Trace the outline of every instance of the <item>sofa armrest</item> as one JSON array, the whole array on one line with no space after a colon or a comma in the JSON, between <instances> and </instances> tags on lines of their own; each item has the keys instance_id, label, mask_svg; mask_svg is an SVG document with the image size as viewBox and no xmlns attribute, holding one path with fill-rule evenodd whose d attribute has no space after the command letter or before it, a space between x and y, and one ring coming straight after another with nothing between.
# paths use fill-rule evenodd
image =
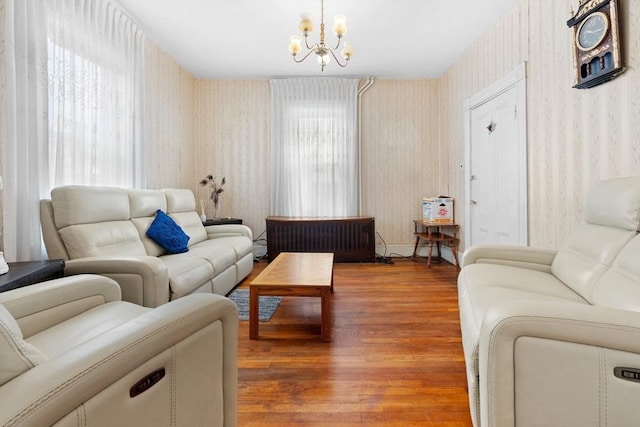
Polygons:
<instances>
[{"instance_id":1,"label":"sofa armrest","mask_svg":"<svg viewBox=\"0 0 640 427\"><path fill-rule=\"evenodd\" d=\"M99 274L112 278L121 286L123 300L148 307L156 307L169 301L170 295L168 272L166 265L159 258L151 256L140 256L136 257L93 257L79 258L66 261L64 275L87 274Z\"/></svg>"},{"instance_id":2,"label":"sofa armrest","mask_svg":"<svg viewBox=\"0 0 640 427\"><path fill-rule=\"evenodd\" d=\"M75 316L95 306L121 300L121 291L117 283L106 277L95 275L78 275L48 281L0 293L0 303L9 311L19 324L25 338Z\"/></svg>"},{"instance_id":3,"label":"sofa armrest","mask_svg":"<svg viewBox=\"0 0 640 427\"><path fill-rule=\"evenodd\" d=\"M253 241L252 230L248 226L239 224L223 224L225 225L206 226L205 228L209 239L213 239L217 238L235 236L244 236L248 238Z\"/></svg>"},{"instance_id":4,"label":"sofa armrest","mask_svg":"<svg viewBox=\"0 0 640 427\"><path fill-rule=\"evenodd\" d=\"M539 375L545 375L544 370L539 370L518 357L539 358L533 351L522 350L518 354L520 340L531 338L536 339L545 358L553 360L551 368L562 370L563 366L579 369L577 360L587 358L587 352L570 359L566 355L569 347L586 349L590 348L597 354L605 349L637 355L640 361L640 313L603 307L561 302L534 302L519 301L492 307L485 315L479 339L479 360L481 411L482 425L515 425L514 411L517 381L525 381L517 374L518 370L534 370L528 374L540 382ZM597 368L583 371L583 375L576 376L576 380L589 382L588 378L599 375ZM553 385L547 384L546 388L553 389ZM545 412L544 408L538 408L540 412Z\"/></svg>"},{"instance_id":5,"label":"sofa armrest","mask_svg":"<svg viewBox=\"0 0 640 427\"><path fill-rule=\"evenodd\" d=\"M160 412L157 408L170 402L167 393L174 393L174 407L181 425L196 425L204 419L203 413L217 408L190 408L189 398L196 400L212 392L210 383L199 384L188 377L216 369L222 382L224 426L235 426L237 405L237 338L238 320L236 304L226 298L211 294L197 294L184 297L147 312L77 347L72 351L51 359L33 368L0 387L0 425L51 425L101 392L99 400L83 411L103 410L112 415L110 422L117 426L124 421L132 424L131 411L147 416L166 417L170 410ZM135 400L129 397L129 389L141 378L159 367L166 368L166 377L154 386L158 391L145 394L146 398ZM201 357L202 348L220 349L221 361L219 366L206 357Z\"/></svg>"},{"instance_id":6,"label":"sofa armrest","mask_svg":"<svg viewBox=\"0 0 640 427\"><path fill-rule=\"evenodd\" d=\"M507 265L537 270L547 272L551 272L551 265L557 253L555 250L550 250L519 246L503 245L479 245L470 247L463 255L462 266L475 263L489 263Z\"/></svg>"}]
</instances>

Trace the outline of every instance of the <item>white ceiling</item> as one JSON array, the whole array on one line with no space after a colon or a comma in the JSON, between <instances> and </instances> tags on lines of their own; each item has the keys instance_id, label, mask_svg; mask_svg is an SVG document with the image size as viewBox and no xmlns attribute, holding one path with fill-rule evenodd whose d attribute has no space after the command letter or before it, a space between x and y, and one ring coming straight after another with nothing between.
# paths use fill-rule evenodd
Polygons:
<instances>
[{"instance_id":1,"label":"white ceiling","mask_svg":"<svg viewBox=\"0 0 640 427\"><path fill-rule=\"evenodd\" d=\"M145 30L151 39L194 76L198 78L233 79L257 79L290 76L371 76L397 79L436 78L459 59L463 52L507 13L519 0L325 0L326 43L333 44L336 40L331 31L334 15L342 14L347 17L348 33L343 38L354 47L354 55L347 68L340 68L332 61L322 74L314 55L300 64L295 64L288 51L289 37L299 33L298 26L300 12L311 12L315 31L309 36L312 43L319 41L320 0L118 0Z\"/></svg>"}]
</instances>

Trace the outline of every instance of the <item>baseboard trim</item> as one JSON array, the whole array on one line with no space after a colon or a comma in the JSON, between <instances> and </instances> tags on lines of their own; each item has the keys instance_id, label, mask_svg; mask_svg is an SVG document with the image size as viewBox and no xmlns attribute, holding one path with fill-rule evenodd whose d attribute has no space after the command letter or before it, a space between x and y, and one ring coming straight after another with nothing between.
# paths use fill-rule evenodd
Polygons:
<instances>
[{"instance_id":1,"label":"baseboard trim","mask_svg":"<svg viewBox=\"0 0 640 427\"><path fill-rule=\"evenodd\" d=\"M413 255L414 247L413 245L391 244L393 245L376 245L376 256L397 257L410 257ZM441 248L442 258L448 262L455 265L455 261L450 247L443 245ZM254 245L253 250L254 258L263 258L267 252L267 247L262 245ZM420 245L416 255L422 257L426 257L428 254L428 248ZM436 249L434 248L433 256L437 255ZM458 251L458 259L461 259L461 253Z\"/></svg>"},{"instance_id":2,"label":"baseboard trim","mask_svg":"<svg viewBox=\"0 0 640 427\"><path fill-rule=\"evenodd\" d=\"M376 253L378 256L397 257L412 257L414 250L414 245L403 245L399 244L395 245L376 245ZM448 262L455 265L455 260L451 248L442 244L441 249L442 258ZM427 257L428 253L428 247L424 246L419 246L416 255L422 257ZM431 256L437 256L437 250L435 247ZM460 253L458 253L458 259L460 259Z\"/></svg>"}]
</instances>

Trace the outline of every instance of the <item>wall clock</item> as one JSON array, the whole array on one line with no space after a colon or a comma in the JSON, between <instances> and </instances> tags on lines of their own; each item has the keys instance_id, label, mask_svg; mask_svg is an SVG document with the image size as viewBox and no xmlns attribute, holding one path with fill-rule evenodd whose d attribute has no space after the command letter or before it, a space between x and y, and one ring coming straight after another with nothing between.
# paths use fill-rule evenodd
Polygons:
<instances>
[{"instance_id":1,"label":"wall clock","mask_svg":"<svg viewBox=\"0 0 640 427\"><path fill-rule=\"evenodd\" d=\"M578 10L566 24L572 29L574 68L574 87L579 89L590 88L614 79L625 70L622 63L619 30L619 12L617 0L581 0Z\"/></svg>"}]
</instances>

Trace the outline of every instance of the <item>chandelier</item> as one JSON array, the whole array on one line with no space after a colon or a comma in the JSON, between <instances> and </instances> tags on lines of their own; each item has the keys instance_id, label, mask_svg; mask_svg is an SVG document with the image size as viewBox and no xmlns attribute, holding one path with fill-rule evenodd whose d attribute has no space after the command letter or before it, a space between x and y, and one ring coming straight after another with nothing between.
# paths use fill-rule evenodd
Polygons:
<instances>
[{"instance_id":1,"label":"chandelier","mask_svg":"<svg viewBox=\"0 0 640 427\"><path fill-rule=\"evenodd\" d=\"M301 14L301 20L298 27L303 32L305 45L308 51L305 55L298 59L297 55L302 52L302 38L297 35L290 36L289 51L293 56L294 62L301 63L313 53L317 55L318 62L321 66L321 70L324 71L324 67L329 63L332 56L340 67L345 67L353 55L353 49L349 43L343 43L341 57L345 60L343 64L335 53L339 49L343 35L347 33L346 17L342 15L338 15L334 17L334 24L332 28L332 32L338 39L336 44L333 48L325 44L324 1L321 1L320 41L310 46L308 36L313 31L313 25L310 14L305 12Z\"/></svg>"}]
</instances>

